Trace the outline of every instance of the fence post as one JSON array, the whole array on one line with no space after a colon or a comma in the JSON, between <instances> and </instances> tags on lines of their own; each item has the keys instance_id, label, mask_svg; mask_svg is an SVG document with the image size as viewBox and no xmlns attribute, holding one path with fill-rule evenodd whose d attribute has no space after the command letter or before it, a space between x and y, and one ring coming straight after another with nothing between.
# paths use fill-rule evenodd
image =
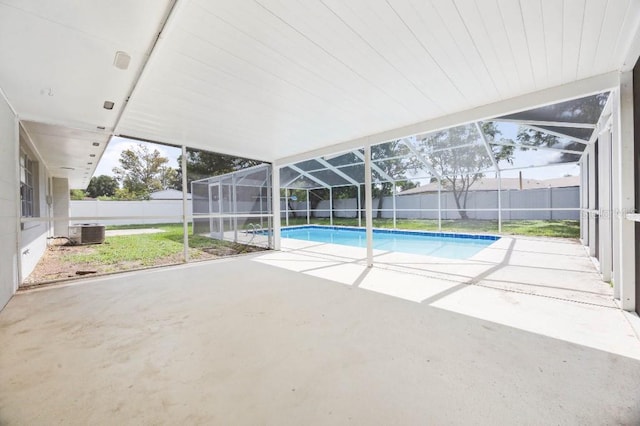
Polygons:
<instances>
[{"instance_id":1,"label":"fence post","mask_svg":"<svg viewBox=\"0 0 640 426\"><path fill-rule=\"evenodd\" d=\"M307 188L306 193L306 200L307 218L307 225L311 224L310 223L310 202L309 198L310 194L310 192Z\"/></svg>"},{"instance_id":2,"label":"fence post","mask_svg":"<svg viewBox=\"0 0 640 426\"><path fill-rule=\"evenodd\" d=\"M501 174L498 170L497 174L498 178L498 233L502 233L502 216L501 195Z\"/></svg>"},{"instance_id":3,"label":"fence post","mask_svg":"<svg viewBox=\"0 0 640 426\"><path fill-rule=\"evenodd\" d=\"M330 187L329 190L329 207L330 221L330 225L333 226L333 202L332 191L332 187Z\"/></svg>"},{"instance_id":4,"label":"fence post","mask_svg":"<svg viewBox=\"0 0 640 426\"><path fill-rule=\"evenodd\" d=\"M441 198L441 179L438 179L438 230L442 232L442 217Z\"/></svg>"},{"instance_id":5,"label":"fence post","mask_svg":"<svg viewBox=\"0 0 640 426\"><path fill-rule=\"evenodd\" d=\"M289 226L289 208L288 210L289 202L289 189L287 188L285 188L285 212L286 218L285 220L286 226Z\"/></svg>"},{"instance_id":6,"label":"fence post","mask_svg":"<svg viewBox=\"0 0 640 426\"><path fill-rule=\"evenodd\" d=\"M189 261L189 239L188 230L187 207L187 185L188 179L187 162L187 150L185 145L182 145L181 168L183 172L182 175L182 194L183 216L183 248L184 250L183 255L185 263ZM207 191L209 192L209 187L207 187Z\"/></svg>"},{"instance_id":7,"label":"fence post","mask_svg":"<svg viewBox=\"0 0 640 426\"><path fill-rule=\"evenodd\" d=\"M357 210L358 222L358 227L362 227L361 218L362 211L361 198L361 188L359 184L357 187L357 204L358 212Z\"/></svg>"},{"instance_id":8,"label":"fence post","mask_svg":"<svg viewBox=\"0 0 640 426\"><path fill-rule=\"evenodd\" d=\"M396 186L395 182L396 181L392 182L392 195L393 215L393 228L395 229L397 228L396 224L397 220L396 209ZM382 198L382 193L381 196Z\"/></svg>"}]
</instances>

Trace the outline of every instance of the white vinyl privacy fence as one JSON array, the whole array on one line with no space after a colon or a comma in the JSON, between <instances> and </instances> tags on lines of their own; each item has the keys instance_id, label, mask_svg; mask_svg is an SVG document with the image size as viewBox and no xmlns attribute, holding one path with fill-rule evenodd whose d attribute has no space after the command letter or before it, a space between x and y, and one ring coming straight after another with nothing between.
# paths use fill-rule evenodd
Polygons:
<instances>
[{"instance_id":1,"label":"white vinyl privacy fence","mask_svg":"<svg viewBox=\"0 0 640 426\"><path fill-rule=\"evenodd\" d=\"M98 222L102 224L109 225L150 224L167 223L182 223L183 204L182 200L155 200L133 201L112 201L90 200L71 200L70 209L71 224L75 224L87 222ZM191 201L187 205L187 215L191 216Z\"/></svg>"},{"instance_id":2,"label":"white vinyl privacy fence","mask_svg":"<svg viewBox=\"0 0 640 426\"><path fill-rule=\"evenodd\" d=\"M580 202L579 187L563 187L561 188L547 188L524 190L501 190L501 202L502 220L580 220ZM422 193L395 197L396 219L438 219L438 193ZM498 220L498 191L469 191L466 209L469 219L482 220ZM440 196L441 219L459 219L460 215L453 194L449 192L442 192ZM333 199L334 217L357 217L357 199ZM393 218L393 196L383 197L381 208L379 199L373 199L373 212L376 217L380 209L382 218ZM331 206L329 200L322 200L312 212L314 217L330 217ZM305 201L291 202L296 216L305 216L307 207ZM282 201L282 212L284 216L286 209Z\"/></svg>"},{"instance_id":3,"label":"white vinyl privacy fence","mask_svg":"<svg viewBox=\"0 0 640 426\"><path fill-rule=\"evenodd\" d=\"M70 205L70 217L75 218L100 218L89 220L109 225L173 223L182 221L182 200L159 200L129 201L71 200ZM501 191L502 220L548 220L552 219L578 220L580 216L579 207L579 187L566 187L523 190L513 190ZM400 219L438 219L438 193L427 193L402 196L396 196L396 217ZM470 219L485 220L497 220L497 191L474 191L469 193L467 204L467 213ZM355 198L349 199L337 199L333 201L334 217L357 217L357 202ZM442 192L441 198L442 219L459 219L459 214L452 193ZM314 217L330 217L329 200L322 200L312 212ZM393 218L393 197L383 197L381 218ZM290 202L297 216L306 217L306 201ZM373 201L374 213L377 217L379 199ZM286 210L284 201L281 201L281 214L284 219ZM87 222L88 220L72 219L71 224ZM187 215L191 216L192 203L188 203Z\"/></svg>"}]
</instances>

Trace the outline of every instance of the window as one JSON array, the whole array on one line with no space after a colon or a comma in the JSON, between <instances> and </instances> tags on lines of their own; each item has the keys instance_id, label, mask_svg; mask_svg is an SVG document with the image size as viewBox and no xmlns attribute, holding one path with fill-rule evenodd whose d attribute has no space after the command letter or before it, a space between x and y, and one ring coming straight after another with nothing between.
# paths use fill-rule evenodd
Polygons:
<instances>
[{"instance_id":1,"label":"window","mask_svg":"<svg viewBox=\"0 0 640 426\"><path fill-rule=\"evenodd\" d=\"M37 216L36 211L36 207L34 198L34 181L35 171L37 163L33 162L22 150L20 153L20 187L21 209L21 217L32 217Z\"/></svg>"}]
</instances>

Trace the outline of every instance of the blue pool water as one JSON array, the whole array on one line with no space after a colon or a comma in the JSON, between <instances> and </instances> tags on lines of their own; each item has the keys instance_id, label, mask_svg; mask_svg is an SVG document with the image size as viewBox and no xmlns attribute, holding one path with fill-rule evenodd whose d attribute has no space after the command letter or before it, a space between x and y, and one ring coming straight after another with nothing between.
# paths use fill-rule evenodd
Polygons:
<instances>
[{"instance_id":1,"label":"blue pool water","mask_svg":"<svg viewBox=\"0 0 640 426\"><path fill-rule=\"evenodd\" d=\"M474 235L431 232L403 231L375 229L373 239L375 249L433 256L454 259L466 259L474 255L500 238L492 235ZM365 230L361 228L335 227L325 226L298 226L298 227L281 228L281 237L287 238L318 242L361 247L366 247L366 237Z\"/></svg>"}]
</instances>

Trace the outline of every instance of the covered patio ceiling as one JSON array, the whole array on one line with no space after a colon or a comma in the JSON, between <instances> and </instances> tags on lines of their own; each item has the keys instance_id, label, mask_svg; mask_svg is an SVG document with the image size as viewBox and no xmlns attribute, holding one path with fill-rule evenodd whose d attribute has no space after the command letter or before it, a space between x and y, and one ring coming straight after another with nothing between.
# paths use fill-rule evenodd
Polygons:
<instances>
[{"instance_id":1,"label":"covered patio ceiling","mask_svg":"<svg viewBox=\"0 0 640 426\"><path fill-rule=\"evenodd\" d=\"M498 1L462 0L416 2L407 0L341 2L337 0L290 2L259 0L251 2L190 0L133 2L117 0L102 6L92 2L82 6L64 1L0 0L0 51L4 57L0 73L0 87L23 121L51 126L55 141L45 133L29 132L30 124L23 125L47 162L92 141L92 135L85 132L86 140L59 137L70 129L130 137L287 164L336 149L384 141L499 116L542 105L616 88L620 71L631 69L639 54L640 4L632 0ZM73 187L85 186L95 164L86 169L86 159L67 155L69 164L57 164L51 173L70 178ZM131 59L127 70L113 66L117 51L125 52ZM104 109L104 101L114 101L113 109Z\"/></svg>"},{"instance_id":2,"label":"covered patio ceiling","mask_svg":"<svg viewBox=\"0 0 640 426\"><path fill-rule=\"evenodd\" d=\"M487 122L476 122L454 127L467 132L464 140L451 138L448 129L398 139L374 146L372 153L372 182L395 182L413 179L440 179L448 177L441 172L452 168L438 163L443 161L455 161L461 151L474 149L483 157L478 161L485 166L474 169L474 173L494 172L559 165L576 164L582 157L586 148L597 137L596 126L610 98L609 93L602 93L494 118ZM362 148L346 152L322 156L285 165L280 172L281 187L291 189L317 189L365 184L364 154ZM523 131L542 134L537 143L533 140L507 139L490 134L484 128L484 123L492 123L491 129L512 134ZM535 159L525 167L501 158L500 154L504 148L511 148L513 153L520 153L524 156L536 151ZM415 169L408 178L405 173L409 167ZM541 150L548 155L539 155Z\"/></svg>"}]
</instances>

